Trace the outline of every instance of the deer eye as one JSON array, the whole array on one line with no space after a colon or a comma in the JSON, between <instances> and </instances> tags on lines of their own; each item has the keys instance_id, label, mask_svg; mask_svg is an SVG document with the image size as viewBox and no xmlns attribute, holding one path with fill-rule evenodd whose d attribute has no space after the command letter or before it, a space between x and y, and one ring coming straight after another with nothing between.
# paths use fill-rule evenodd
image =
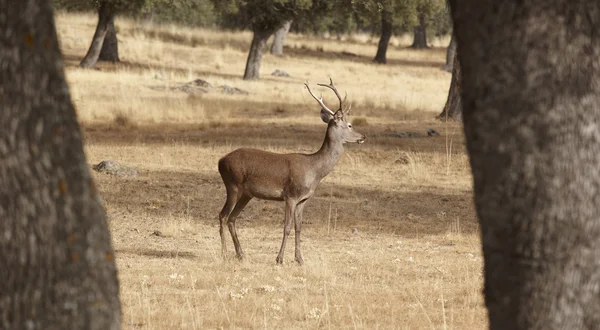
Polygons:
<instances>
[{"instance_id":1,"label":"deer eye","mask_svg":"<svg viewBox=\"0 0 600 330\"><path fill-rule=\"evenodd\" d=\"M352 124L348 123L348 128L352 128Z\"/></svg>"}]
</instances>

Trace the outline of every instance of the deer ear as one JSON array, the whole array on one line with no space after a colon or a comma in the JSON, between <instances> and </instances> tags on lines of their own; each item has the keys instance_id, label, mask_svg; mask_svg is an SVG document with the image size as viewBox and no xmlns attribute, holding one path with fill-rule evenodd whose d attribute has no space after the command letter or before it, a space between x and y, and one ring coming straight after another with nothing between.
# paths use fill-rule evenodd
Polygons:
<instances>
[{"instance_id":1,"label":"deer ear","mask_svg":"<svg viewBox=\"0 0 600 330\"><path fill-rule=\"evenodd\" d=\"M330 120L331 120L333 116L326 110L325 109L321 109L320 116L323 122L326 122L324 123L328 124Z\"/></svg>"}]
</instances>

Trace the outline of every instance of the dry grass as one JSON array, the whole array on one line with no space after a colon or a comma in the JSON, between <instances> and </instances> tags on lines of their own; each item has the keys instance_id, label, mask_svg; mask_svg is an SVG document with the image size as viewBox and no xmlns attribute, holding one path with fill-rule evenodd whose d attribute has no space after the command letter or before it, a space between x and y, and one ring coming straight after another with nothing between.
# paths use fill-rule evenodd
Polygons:
<instances>
[{"instance_id":1,"label":"dry grass","mask_svg":"<svg viewBox=\"0 0 600 330\"><path fill-rule=\"evenodd\" d=\"M117 178L99 174L95 177L102 191L117 253L125 329L284 328L482 329L487 323L481 295L482 263L472 198L471 178L460 126L434 121L445 100L450 76L441 70L445 52L442 47L421 51L406 50L407 38L394 38L386 67L370 63L377 42L367 35L347 36L340 40L290 35L284 58L265 55L261 81L241 81L250 33L228 33L171 26L143 26L118 18L122 64L100 64L97 71L77 68L78 60L84 55L95 24L94 16L59 13L57 22L73 98L86 135L86 151L90 164L111 158L140 169L139 178ZM368 136L366 145L349 145L336 169L324 180L305 210L303 233L304 267L293 264L293 245L288 247L284 266L274 265L281 238L283 213L280 202L251 201L237 223L247 260L221 259L216 218L226 195L215 165L220 157L239 146L256 147L277 152L313 152L320 146L325 128L301 82L325 82L330 75L351 100L356 129ZM227 95L212 89L207 93L192 95L173 89L200 77L215 86L228 85L247 90L249 95ZM291 79L269 76L275 68L288 71ZM427 137L426 128L434 128L443 136ZM333 99L328 91L319 89L330 103ZM358 56L341 55L350 51Z\"/></svg>"}]
</instances>

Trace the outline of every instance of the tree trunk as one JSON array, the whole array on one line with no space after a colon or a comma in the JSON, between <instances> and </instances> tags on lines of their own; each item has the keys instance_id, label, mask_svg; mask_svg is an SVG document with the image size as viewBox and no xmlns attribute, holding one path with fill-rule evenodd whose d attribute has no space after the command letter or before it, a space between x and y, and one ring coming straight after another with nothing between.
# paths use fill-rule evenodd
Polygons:
<instances>
[{"instance_id":1,"label":"tree trunk","mask_svg":"<svg viewBox=\"0 0 600 330\"><path fill-rule=\"evenodd\" d=\"M377 63L386 64L386 58L387 48L389 44L389 41L392 35L392 20L391 13L386 10L382 11L381 28L381 34L376 55L373 61Z\"/></svg>"},{"instance_id":2,"label":"tree trunk","mask_svg":"<svg viewBox=\"0 0 600 330\"><path fill-rule=\"evenodd\" d=\"M99 60L102 61L116 62L120 62L118 50L118 41L114 24L114 15L110 20L103 44L99 56Z\"/></svg>"},{"instance_id":3,"label":"tree trunk","mask_svg":"<svg viewBox=\"0 0 600 330\"><path fill-rule=\"evenodd\" d=\"M260 69L263 53L266 43L268 39L272 33L271 31L267 31L255 29L253 35L251 46L247 60L247 62L243 79L246 80L258 80L260 73Z\"/></svg>"},{"instance_id":4,"label":"tree trunk","mask_svg":"<svg viewBox=\"0 0 600 330\"><path fill-rule=\"evenodd\" d=\"M600 175L598 171L600 136L600 66L598 62L600 51L600 8L597 2L562 0L525 0L517 2L508 0L450 0L461 68L464 127L474 182L475 204L480 223L484 260L484 294L491 329L596 329L600 324Z\"/></svg>"},{"instance_id":5,"label":"tree trunk","mask_svg":"<svg viewBox=\"0 0 600 330\"><path fill-rule=\"evenodd\" d=\"M454 33L453 33L451 37L451 40L449 45L447 48L446 64L442 69L448 72L453 72L453 66L455 62L456 48L456 39Z\"/></svg>"},{"instance_id":6,"label":"tree trunk","mask_svg":"<svg viewBox=\"0 0 600 330\"><path fill-rule=\"evenodd\" d=\"M424 14L420 13L419 14L419 25L414 27L414 39L413 43L410 47L417 49L423 49L428 47L427 42L426 26L426 22Z\"/></svg>"},{"instance_id":7,"label":"tree trunk","mask_svg":"<svg viewBox=\"0 0 600 330\"><path fill-rule=\"evenodd\" d=\"M144 23L148 24L152 24L153 22L154 14L154 10L152 9L145 9L141 14L141 18Z\"/></svg>"},{"instance_id":8,"label":"tree trunk","mask_svg":"<svg viewBox=\"0 0 600 330\"><path fill-rule=\"evenodd\" d=\"M102 2L98 11L98 21L95 33L92 40L89 50L80 64L81 67L93 67L96 63L100 55L104 43L105 37L109 29L110 23L112 21L114 22L115 9L113 4L109 2Z\"/></svg>"},{"instance_id":9,"label":"tree trunk","mask_svg":"<svg viewBox=\"0 0 600 330\"><path fill-rule=\"evenodd\" d=\"M462 121L462 114L461 89L461 81L460 64L458 60L458 56L455 56L454 61L450 88L448 94L447 101L442 112L441 113L438 118L443 121L450 120Z\"/></svg>"},{"instance_id":10,"label":"tree trunk","mask_svg":"<svg viewBox=\"0 0 600 330\"><path fill-rule=\"evenodd\" d=\"M272 55L277 56L282 56L283 54L283 50L285 38L290 29L293 20L289 20L284 23L282 27L277 30L274 35L273 42L270 51Z\"/></svg>"},{"instance_id":11,"label":"tree trunk","mask_svg":"<svg viewBox=\"0 0 600 330\"><path fill-rule=\"evenodd\" d=\"M13 1L0 0L0 11L4 14L0 21L0 64L0 172L0 329L119 329L121 319L117 273L111 241L103 208L84 155L82 137L65 79L50 0Z\"/></svg>"}]
</instances>

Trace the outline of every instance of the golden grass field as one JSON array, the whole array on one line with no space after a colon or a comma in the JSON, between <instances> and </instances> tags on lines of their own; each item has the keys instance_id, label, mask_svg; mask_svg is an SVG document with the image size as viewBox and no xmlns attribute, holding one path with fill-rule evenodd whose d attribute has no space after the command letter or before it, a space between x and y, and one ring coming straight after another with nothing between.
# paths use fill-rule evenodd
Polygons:
<instances>
[{"instance_id":1,"label":"golden grass field","mask_svg":"<svg viewBox=\"0 0 600 330\"><path fill-rule=\"evenodd\" d=\"M377 39L362 35L337 40L290 34L286 41L285 57L264 56L260 81L241 80L251 35L172 26L145 25L117 18L122 64L100 63L96 69L82 69L76 66L87 50L97 20L93 14L57 13L57 26L71 91L86 138L85 147L90 165L109 158L140 169L140 177L121 178L95 173L109 219L118 262L124 329L238 329L257 328L280 329L480 329L488 325L482 297L482 259L473 202L470 171L461 126L435 120L446 99L451 74L442 71L448 39L434 40L434 48L422 51L407 49L408 37L395 38L388 52L388 65L372 65ZM254 147L279 152L314 152L320 147L326 127L319 118L319 108L302 84L326 82L330 76L352 104L354 129L367 135L366 144L349 146L333 172L325 178L305 209L302 237L305 266L298 266L293 260L293 244L288 244L284 266L276 266L275 259L282 239L283 203L252 200L237 221L241 243L247 256L243 262L234 258L229 237L229 258L222 259L217 218L225 199L225 190L217 170L217 159L238 147ZM173 88L200 77L215 86L226 84L248 91L250 95L227 95L214 90L196 96ZM270 76L276 68L289 72L290 78ZM332 105L332 92L314 87ZM438 129L442 136L426 137L426 128ZM397 136L407 132L418 132L418 137ZM344 50L359 56L341 55Z\"/></svg>"}]
</instances>

